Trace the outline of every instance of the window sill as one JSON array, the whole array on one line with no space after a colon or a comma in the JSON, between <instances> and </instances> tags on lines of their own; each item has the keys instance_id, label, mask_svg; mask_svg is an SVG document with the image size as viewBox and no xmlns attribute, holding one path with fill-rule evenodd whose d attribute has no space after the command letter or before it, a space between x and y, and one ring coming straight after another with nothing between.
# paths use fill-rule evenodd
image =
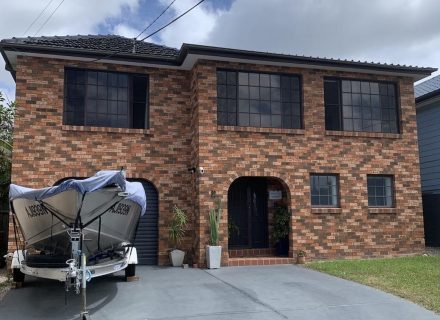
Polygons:
<instances>
[{"instance_id":1,"label":"window sill","mask_svg":"<svg viewBox=\"0 0 440 320\"><path fill-rule=\"evenodd\" d=\"M226 131L247 132L268 133L290 134L293 134L304 135L305 131L304 129L296 129L274 128L252 127L248 127L230 126L218 125L217 127L218 131Z\"/></svg>"},{"instance_id":2,"label":"window sill","mask_svg":"<svg viewBox=\"0 0 440 320\"><path fill-rule=\"evenodd\" d=\"M369 214L395 214L397 213L397 209L395 208L389 208L373 207L369 207L368 210Z\"/></svg>"},{"instance_id":3,"label":"window sill","mask_svg":"<svg viewBox=\"0 0 440 320\"><path fill-rule=\"evenodd\" d=\"M401 134L391 133L368 132L343 131L336 131L326 130L325 133L327 136L331 136L352 137L360 137L377 138L398 139L399 139L403 136Z\"/></svg>"},{"instance_id":4,"label":"window sill","mask_svg":"<svg viewBox=\"0 0 440 320\"><path fill-rule=\"evenodd\" d=\"M103 132L114 133L135 134L144 134L148 135L153 133L151 129L140 129L120 128L104 127L84 126L62 125L62 130L67 131L74 131L95 132Z\"/></svg>"},{"instance_id":5,"label":"window sill","mask_svg":"<svg viewBox=\"0 0 440 320\"><path fill-rule=\"evenodd\" d=\"M339 207L313 207L312 206L311 211L313 214L340 214L342 213L342 209Z\"/></svg>"}]
</instances>

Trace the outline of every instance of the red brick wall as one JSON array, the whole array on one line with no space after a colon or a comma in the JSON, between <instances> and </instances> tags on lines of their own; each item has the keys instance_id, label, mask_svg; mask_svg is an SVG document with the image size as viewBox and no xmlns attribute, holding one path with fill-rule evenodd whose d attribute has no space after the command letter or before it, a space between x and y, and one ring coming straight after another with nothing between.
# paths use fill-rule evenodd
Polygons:
<instances>
[{"instance_id":1,"label":"red brick wall","mask_svg":"<svg viewBox=\"0 0 440 320\"><path fill-rule=\"evenodd\" d=\"M114 65L88 64L84 67L146 73L150 75L150 130L96 129L87 131L83 128L62 126L64 67L75 62L26 57L19 57L17 71L17 117L14 135L13 182L32 187L47 186L66 176L88 176L101 169L114 169L124 165L128 170L128 176L147 179L155 185L159 192L159 264L167 264L168 236L166 225L173 205L178 205L189 213L191 222L183 248L189 252L188 259L203 265L209 237L208 212L214 204L210 194L213 190L223 199L223 207L227 208L227 192L232 181L241 176L263 176L280 178L288 187L292 214L290 246L294 251L305 250L310 258L344 258L399 255L419 252L424 248L417 139L412 79L306 69L220 63L201 61L190 71L183 71ZM218 127L216 117L216 67L297 73L302 74L305 130L294 130ZM336 133L326 132L324 124L323 77L328 75L398 81L400 95L402 134ZM310 205L310 189L309 174L315 172L338 173L340 178L341 209L313 209ZM375 173L395 174L396 208L391 210L372 210L367 207L366 175ZM227 249L227 210L224 209L220 235L223 248ZM190 174L187 168L201 166L205 168L205 174ZM227 250L223 250L223 263L228 262Z\"/></svg>"},{"instance_id":2,"label":"red brick wall","mask_svg":"<svg viewBox=\"0 0 440 320\"><path fill-rule=\"evenodd\" d=\"M186 186L191 184L191 175L187 170L191 160L190 120L190 81L189 72L114 65L88 64L83 67L98 69L145 73L149 74L150 94L150 129L146 131L140 130L115 129L109 130L97 127L98 131L86 131L80 127L62 126L64 71L64 66L77 66L72 61L50 60L39 58L19 57L17 71L17 114L14 131L14 144L12 178L13 183L39 188L52 185L61 178L89 176L102 169L117 169L123 166L127 169L127 177L147 179L156 186L159 196L159 264L168 264L167 250L169 249L167 223L173 205L177 205L189 213L190 221L188 236L182 245L186 249L192 245L193 213L192 192Z\"/></svg>"},{"instance_id":3,"label":"red brick wall","mask_svg":"<svg viewBox=\"0 0 440 320\"><path fill-rule=\"evenodd\" d=\"M293 251L304 250L311 259L343 258L387 256L420 252L424 247L423 221L421 201L415 107L412 79L306 69L273 67L257 65L246 65L201 61L196 68L204 74L203 86L198 91L199 99L205 99L199 105L199 162L207 171L200 179L199 205L202 218L206 216L213 203L209 191L214 190L227 204L227 192L232 181L241 176L262 176L279 178L288 186L290 193L292 217L290 247ZM218 127L216 117L216 67L238 69L296 73L302 75L305 130L249 129L239 130L233 127ZM397 81L400 90L401 120L401 134L384 134L339 132L335 133L325 131L325 116L323 98L323 77L329 75L353 78L387 80ZM340 175L340 209L312 209L310 203L310 188L309 173L336 173ZM395 209L374 210L368 208L366 174L394 174L396 205ZM227 211L224 211L221 236L223 248L227 248ZM207 243L208 226L201 220L201 243ZM224 252L223 263L227 262L228 255ZM201 247L201 259L204 253Z\"/></svg>"}]
</instances>

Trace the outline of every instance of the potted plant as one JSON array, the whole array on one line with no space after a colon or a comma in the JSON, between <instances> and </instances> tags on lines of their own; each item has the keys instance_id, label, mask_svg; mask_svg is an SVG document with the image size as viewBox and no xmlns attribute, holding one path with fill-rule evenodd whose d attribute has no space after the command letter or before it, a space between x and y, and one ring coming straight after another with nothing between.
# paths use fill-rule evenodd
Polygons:
<instances>
[{"instance_id":1,"label":"potted plant","mask_svg":"<svg viewBox=\"0 0 440 320\"><path fill-rule=\"evenodd\" d=\"M276 243L276 247L277 255L282 256L287 256L289 248L289 241L288 237L289 233L289 227L290 215L288 209L280 206L276 208L273 218L273 226L272 237L275 243Z\"/></svg>"},{"instance_id":2,"label":"potted plant","mask_svg":"<svg viewBox=\"0 0 440 320\"><path fill-rule=\"evenodd\" d=\"M206 251L207 267L210 269L215 269L220 268L221 262L221 255L222 247L218 245L219 241L219 226L221 218L221 201L218 197L215 200L215 207L209 211L209 216L210 238L210 244L207 246Z\"/></svg>"},{"instance_id":3,"label":"potted plant","mask_svg":"<svg viewBox=\"0 0 440 320\"><path fill-rule=\"evenodd\" d=\"M185 229L187 222L187 216L185 212L176 206L174 206L173 211L173 216L169 224L169 237L173 243L173 250L170 251L169 255L172 266L177 267L182 266L185 255L184 251L177 249L177 246L179 246L183 237L185 234Z\"/></svg>"},{"instance_id":4,"label":"potted plant","mask_svg":"<svg viewBox=\"0 0 440 320\"><path fill-rule=\"evenodd\" d=\"M297 257L297 264L304 264L305 262L306 252L302 250L300 250L299 252L298 250Z\"/></svg>"},{"instance_id":5,"label":"potted plant","mask_svg":"<svg viewBox=\"0 0 440 320\"><path fill-rule=\"evenodd\" d=\"M238 226L236 225L234 221L230 221L229 223L228 221L228 234L230 237L234 235L239 236L240 234L240 230Z\"/></svg>"}]
</instances>

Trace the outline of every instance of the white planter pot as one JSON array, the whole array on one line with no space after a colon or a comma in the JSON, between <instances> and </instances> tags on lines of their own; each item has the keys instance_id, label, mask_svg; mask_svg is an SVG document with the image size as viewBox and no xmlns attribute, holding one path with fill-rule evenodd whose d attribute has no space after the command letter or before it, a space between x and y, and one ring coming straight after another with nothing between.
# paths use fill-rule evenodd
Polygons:
<instances>
[{"instance_id":1,"label":"white planter pot","mask_svg":"<svg viewBox=\"0 0 440 320\"><path fill-rule=\"evenodd\" d=\"M220 246L208 246L206 247L206 251L207 267L210 269L215 269L220 268L221 262L221 253L222 247Z\"/></svg>"},{"instance_id":2,"label":"white planter pot","mask_svg":"<svg viewBox=\"0 0 440 320\"><path fill-rule=\"evenodd\" d=\"M185 252L177 249L171 250L169 254L172 266L176 267L180 267L183 265L183 261L185 256Z\"/></svg>"}]
</instances>

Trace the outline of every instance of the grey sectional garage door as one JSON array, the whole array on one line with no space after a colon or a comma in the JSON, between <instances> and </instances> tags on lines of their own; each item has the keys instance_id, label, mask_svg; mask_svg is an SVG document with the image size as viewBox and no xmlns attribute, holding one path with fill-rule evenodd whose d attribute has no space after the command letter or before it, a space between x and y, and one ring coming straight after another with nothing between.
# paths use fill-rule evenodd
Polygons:
<instances>
[{"instance_id":1,"label":"grey sectional garage door","mask_svg":"<svg viewBox=\"0 0 440 320\"><path fill-rule=\"evenodd\" d=\"M144 180L130 179L128 180L141 182L145 190L147 201L147 207L146 214L140 218L139 225L136 234L134 244L137 250L139 264L148 265L157 265L158 251L158 196L157 191L153 184Z\"/></svg>"}]
</instances>

